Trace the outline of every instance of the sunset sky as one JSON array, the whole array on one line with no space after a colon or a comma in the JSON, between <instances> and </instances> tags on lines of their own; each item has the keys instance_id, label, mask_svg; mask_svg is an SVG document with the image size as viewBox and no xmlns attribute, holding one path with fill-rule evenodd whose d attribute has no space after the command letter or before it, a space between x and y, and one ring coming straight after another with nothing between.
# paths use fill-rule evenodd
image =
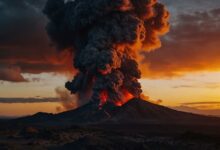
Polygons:
<instances>
[{"instance_id":1,"label":"sunset sky","mask_svg":"<svg viewBox=\"0 0 220 150\"><path fill-rule=\"evenodd\" d=\"M170 32L162 38L162 47L154 51L143 54L144 58L143 62L144 70L142 77L140 81L145 95L149 96L151 101L159 102L163 105L177 108L181 110L189 111L202 110L211 114L220 115L220 16L220 0L215 0L159 0L166 5L171 15L170 20ZM33 114L40 111L55 113L63 109L61 102L51 99L58 97L58 99L63 98L57 90L58 86L62 90L66 81L72 78L69 72L74 72L72 66L71 57L68 52L59 54L51 44L47 36L45 29L47 22L47 18L43 15L42 10L46 0L0 0L0 97L0 116L17 116ZM75 98L65 95L69 98ZM41 102L36 102L41 99Z\"/></svg>"}]
</instances>

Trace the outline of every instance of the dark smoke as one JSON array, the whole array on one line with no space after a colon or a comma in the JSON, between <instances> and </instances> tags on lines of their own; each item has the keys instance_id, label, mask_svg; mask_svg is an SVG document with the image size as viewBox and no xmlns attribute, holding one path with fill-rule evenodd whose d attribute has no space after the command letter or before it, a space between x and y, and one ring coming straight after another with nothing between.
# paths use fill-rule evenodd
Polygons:
<instances>
[{"instance_id":1,"label":"dark smoke","mask_svg":"<svg viewBox=\"0 0 220 150\"><path fill-rule=\"evenodd\" d=\"M166 33L169 28L168 20L169 14L163 5L154 0L77 0L65 2L64 0L48 0L44 10L44 12L50 20L47 27L47 31L51 39L58 49L62 50L68 48L73 48L74 57L74 67L78 69L78 73L71 82L66 82L66 88L73 93L77 93L82 99L91 97L91 100L100 101L103 92L107 92L106 101L116 103L123 100L126 95L131 95L134 97L139 97L142 92L140 83L138 81L141 77L141 72L138 67L138 54L142 51L140 50L148 51L152 50L160 46L159 36Z\"/></svg>"}]
</instances>

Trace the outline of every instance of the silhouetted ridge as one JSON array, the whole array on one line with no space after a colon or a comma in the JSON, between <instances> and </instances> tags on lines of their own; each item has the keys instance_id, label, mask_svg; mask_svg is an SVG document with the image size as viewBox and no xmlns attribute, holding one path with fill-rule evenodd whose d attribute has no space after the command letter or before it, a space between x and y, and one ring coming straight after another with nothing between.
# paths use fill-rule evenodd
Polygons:
<instances>
[{"instance_id":1,"label":"silhouetted ridge","mask_svg":"<svg viewBox=\"0 0 220 150\"><path fill-rule=\"evenodd\" d=\"M205 124L203 125L212 124L220 124L220 118L197 115L190 113L182 112L178 111L162 106L155 104L139 99L133 99L121 107L117 107L110 103L105 104L101 110L96 102L91 102L79 108L61 113L53 115L44 113L38 113L32 116L16 119L15 121L20 123L29 123L47 125L61 125L82 124L101 124L99 123L118 124L128 123L137 124L187 124L191 125L196 124Z\"/></svg>"}]
</instances>

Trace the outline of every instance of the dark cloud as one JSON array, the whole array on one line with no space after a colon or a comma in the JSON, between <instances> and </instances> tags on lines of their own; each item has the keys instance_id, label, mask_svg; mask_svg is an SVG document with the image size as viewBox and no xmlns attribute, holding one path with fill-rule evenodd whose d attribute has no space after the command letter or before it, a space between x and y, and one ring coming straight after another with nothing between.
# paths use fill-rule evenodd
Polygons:
<instances>
[{"instance_id":1,"label":"dark cloud","mask_svg":"<svg viewBox=\"0 0 220 150\"><path fill-rule=\"evenodd\" d=\"M46 33L45 28L47 21L46 17L42 14L42 9L45 3L45 0L36 1L32 0L19 0L21 1L13 0L0 0L0 16L1 20L0 25L0 64L1 62L0 71L4 70L6 69L1 67L4 66L15 66L20 69L10 69L22 73L32 73L36 74L44 72L67 72L71 70L71 54L67 52L60 55L51 45ZM20 80L14 80L14 82L18 81L22 81L22 74L20 74ZM0 80L6 80L1 75ZM4 71L4 74L9 73L9 71Z\"/></svg>"},{"instance_id":2,"label":"dark cloud","mask_svg":"<svg viewBox=\"0 0 220 150\"><path fill-rule=\"evenodd\" d=\"M173 86L173 88L195 88L195 86L193 85L180 85L176 86Z\"/></svg>"},{"instance_id":3,"label":"dark cloud","mask_svg":"<svg viewBox=\"0 0 220 150\"><path fill-rule=\"evenodd\" d=\"M57 98L0 98L0 103L39 103L54 102L59 102L59 99Z\"/></svg>"},{"instance_id":4,"label":"dark cloud","mask_svg":"<svg viewBox=\"0 0 220 150\"><path fill-rule=\"evenodd\" d=\"M145 72L145 77L159 78L163 77L167 77L178 76L186 74L190 72L207 71L215 71L220 69L220 49L219 51L220 43L220 8L207 11L198 12L187 14L182 14L178 16L178 21L172 25L171 30L168 36L164 38L163 42L163 46L158 50L148 53L146 53L144 62L147 63L142 68Z\"/></svg>"},{"instance_id":5,"label":"dark cloud","mask_svg":"<svg viewBox=\"0 0 220 150\"><path fill-rule=\"evenodd\" d=\"M220 5L220 1L218 0L183 0L158 0L167 5L172 14L172 16L176 16L179 12L180 13L188 12L209 10L214 8L218 8ZM199 6L198 4L199 1Z\"/></svg>"},{"instance_id":6,"label":"dark cloud","mask_svg":"<svg viewBox=\"0 0 220 150\"><path fill-rule=\"evenodd\" d=\"M196 102L184 103L180 104L183 105L198 105L205 104L203 105L212 104L220 104L220 102L216 101L212 101L208 102Z\"/></svg>"},{"instance_id":7,"label":"dark cloud","mask_svg":"<svg viewBox=\"0 0 220 150\"><path fill-rule=\"evenodd\" d=\"M208 115L217 116L219 117L220 115L220 109L207 109L205 110L197 108L190 106L192 107L188 106L177 106L175 107L171 107L171 108L179 111L188 112L196 114Z\"/></svg>"},{"instance_id":8,"label":"dark cloud","mask_svg":"<svg viewBox=\"0 0 220 150\"><path fill-rule=\"evenodd\" d=\"M212 89L216 89L220 88L220 83L210 82L206 82L208 83L204 83L189 85L183 85L173 86L173 88L205 88Z\"/></svg>"},{"instance_id":9,"label":"dark cloud","mask_svg":"<svg viewBox=\"0 0 220 150\"><path fill-rule=\"evenodd\" d=\"M185 111L193 112L202 114L211 115L218 115L219 117L220 113L220 102L218 101L203 101L201 102L189 102L180 104L180 106L175 107L175 109Z\"/></svg>"},{"instance_id":10,"label":"dark cloud","mask_svg":"<svg viewBox=\"0 0 220 150\"><path fill-rule=\"evenodd\" d=\"M2 21L0 23L0 42L1 48L3 47L7 48L13 46L18 46L22 47L23 46L27 47L35 45L38 48L47 42L46 39L46 35L43 31L46 19L43 16L40 10L40 8L37 12L27 0L23 0L19 1L13 0L9 1L5 0L1 0L2 4L0 16Z\"/></svg>"}]
</instances>

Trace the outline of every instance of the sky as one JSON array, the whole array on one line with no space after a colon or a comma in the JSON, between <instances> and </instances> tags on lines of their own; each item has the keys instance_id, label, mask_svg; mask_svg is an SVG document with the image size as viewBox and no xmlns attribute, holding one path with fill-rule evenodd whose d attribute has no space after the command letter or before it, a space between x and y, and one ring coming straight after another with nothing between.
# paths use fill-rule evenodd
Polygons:
<instances>
[{"instance_id":1,"label":"sky","mask_svg":"<svg viewBox=\"0 0 220 150\"><path fill-rule=\"evenodd\" d=\"M144 71L140 81L145 95L149 96L152 101L158 102L162 105L168 106L176 109L198 113L220 115L220 31L220 0L160 0L168 9L171 15L170 20L170 32L162 38L162 47L154 51L143 54L143 61ZM29 115L40 111L55 113L62 111L69 106L64 106L62 102L64 98L74 100L74 96L70 96L63 88L66 81L72 78L74 70L72 66L71 54L67 52L60 53L52 46L45 29L48 19L41 13L46 0L9 0L0 0L0 98L0 116L16 116ZM68 102L72 107L75 102ZM61 89L61 93L56 89Z\"/></svg>"}]
</instances>

